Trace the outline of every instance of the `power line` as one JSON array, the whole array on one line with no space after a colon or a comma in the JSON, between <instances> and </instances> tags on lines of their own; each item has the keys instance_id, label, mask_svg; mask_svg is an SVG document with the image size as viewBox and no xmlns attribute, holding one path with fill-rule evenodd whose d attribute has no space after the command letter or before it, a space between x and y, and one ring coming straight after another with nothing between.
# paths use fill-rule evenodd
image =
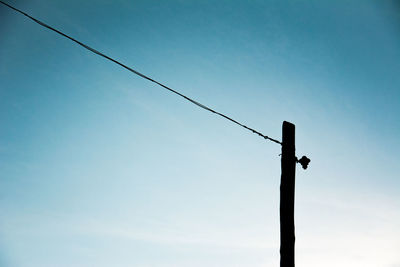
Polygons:
<instances>
[{"instance_id":1,"label":"power line","mask_svg":"<svg viewBox=\"0 0 400 267\"><path fill-rule=\"evenodd\" d=\"M230 117L212 109L207 106L202 104L167 86L139 72L110 57L99 51L87 45L64 33L46 24L41 21L18 9L0 0L0 3L27 17L40 25L53 31L67 38L88 50L113 62L117 64L135 74L160 86L179 96L196 105L206 110L222 117L250 131L264 138L264 139L272 141L279 144L283 144L281 142L268 136L261 133L261 132L247 126L235 120Z\"/></svg>"}]
</instances>

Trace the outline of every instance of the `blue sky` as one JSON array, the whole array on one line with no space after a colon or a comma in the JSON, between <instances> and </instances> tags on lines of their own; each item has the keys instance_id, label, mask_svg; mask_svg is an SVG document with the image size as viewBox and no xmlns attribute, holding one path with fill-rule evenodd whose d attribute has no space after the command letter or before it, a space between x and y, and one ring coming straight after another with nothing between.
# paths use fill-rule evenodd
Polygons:
<instances>
[{"instance_id":1,"label":"blue sky","mask_svg":"<svg viewBox=\"0 0 400 267\"><path fill-rule=\"evenodd\" d=\"M0 5L0 255L0 266L122 266L160 267L217 266L277 266L279 262L279 213L280 147L193 105L60 37L5 7ZM307 155L312 160L309 170L296 169L296 266L327 266L400 267L400 183L399 179L400 93L400 5L394 1L124 1L57 1L33 0L8 2L24 11L136 69L274 138L281 139L281 122L285 120L295 123L297 156Z\"/></svg>"}]
</instances>

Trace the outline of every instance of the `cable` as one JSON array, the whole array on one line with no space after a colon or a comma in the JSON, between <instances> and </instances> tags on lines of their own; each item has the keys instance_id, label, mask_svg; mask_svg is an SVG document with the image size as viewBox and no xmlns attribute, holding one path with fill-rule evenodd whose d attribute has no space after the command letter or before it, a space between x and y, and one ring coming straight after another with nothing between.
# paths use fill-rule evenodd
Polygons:
<instances>
[{"instance_id":1,"label":"cable","mask_svg":"<svg viewBox=\"0 0 400 267\"><path fill-rule=\"evenodd\" d=\"M269 137L256 130L245 125L231 118L230 117L212 109L207 106L200 103L171 88L143 74L131 68L116 60L93 48L54 28L33 17L22 11L0 0L0 3L27 17L40 25L53 31L67 38L88 50L113 62L117 64L135 74L160 86L179 96L196 105L206 110L222 117L250 131L264 138L264 139L272 141L279 144L283 144L281 142L275 139Z\"/></svg>"}]
</instances>

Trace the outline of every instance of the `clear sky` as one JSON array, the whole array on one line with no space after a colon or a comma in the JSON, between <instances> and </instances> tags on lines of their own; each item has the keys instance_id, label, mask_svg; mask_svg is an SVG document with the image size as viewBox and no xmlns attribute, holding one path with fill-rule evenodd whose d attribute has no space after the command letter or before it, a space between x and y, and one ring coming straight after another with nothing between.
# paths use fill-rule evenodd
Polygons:
<instances>
[{"instance_id":1,"label":"clear sky","mask_svg":"<svg viewBox=\"0 0 400 267\"><path fill-rule=\"evenodd\" d=\"M279 265L279 215L280 147L195 106L95 55L5 7L0 4L0 267L34 267L127 266L150 267L262 267ZM274 138L281 139L281 123L285 120L295 123L297 156L307 155L312 160L308 171L297 167L296 192L296 267L400 267L400 157L400 5L398 1L316 1L222 1L168 0L164 1L10 0L9 3L136 69Z\"/></svg>"}]
</instances>

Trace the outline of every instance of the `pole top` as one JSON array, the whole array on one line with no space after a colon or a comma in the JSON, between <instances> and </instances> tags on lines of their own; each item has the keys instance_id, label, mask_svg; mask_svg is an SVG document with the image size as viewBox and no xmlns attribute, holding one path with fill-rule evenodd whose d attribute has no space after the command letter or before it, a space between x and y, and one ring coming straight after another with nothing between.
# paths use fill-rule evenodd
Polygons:
<instances>
[{"instance_id":1,"label":"pole top","mask_svg":"<svg viewBox=\"0 0 400 267\"><path fill-rule=\"evenodd\" d=\"M295 143L295 125L292 123L287 121L283 121L282 128L282 134L283 132L282 139L282 145L289 146L293 146L293 150L294 149ZM301 164L303 169L307 169L308 166L311 160L305 156L303 156L299 159L295 158L297 163Z\"/></svg>"}]
</instances>

